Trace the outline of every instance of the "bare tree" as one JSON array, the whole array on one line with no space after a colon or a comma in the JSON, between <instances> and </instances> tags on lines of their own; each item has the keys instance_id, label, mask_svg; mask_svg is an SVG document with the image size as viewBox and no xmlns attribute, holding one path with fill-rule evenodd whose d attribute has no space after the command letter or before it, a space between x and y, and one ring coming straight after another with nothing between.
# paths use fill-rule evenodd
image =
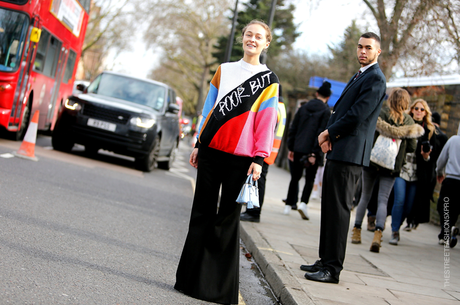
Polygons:
<instances>
[{"instance_id":1,"label":"bare tree","mask_svg":"<svg viewBox=\"0 0 460 305\"><path fill-rule=\"evenodd\" d=\"M84 43L82 50L81 61L84 70L85 78L92 79L103 69L103 63L109 51L113 51L118 54L123 50L129 50L129 45L136 27L135 19L133 14L134 8L133 4L138 0L133 1L125 0L121 1L105 0L94 0L92 4L86 33Z\"/></svg>"},{"instance_id":2,"label":"bare tree","mask_svg":"<svg viewBox=\"0 0 460 305\"><path fill-rule=\"evenodd\" d=\"M155 1L155 10L146 2L140 5L140 10L153 12L146 17L148 26L144 36L146 43L150 46L160 47L164 52L164 57L161 66L151 74L158 75L160 71L167 69L174 73L163 74L171 78L170 84L180 91L175 80L180 79L184 82L190 82L191 86L185 88L194 88L197 94L182 92L184 104L196 105L196 111L201 111L208 87L210 70L217 65L212 55L218 37L229 32L229 21L226 15L230 7L230 0L206 0L182 1ZM194 100L187 100L193 96Z\"/></svg>"},{"instance_id":3,"label":"bare tree","mask_svg":"<svg viewBox=\"0 0 460 305\"><path fill-rule=\"evenodd\" d=\"M438 4L439 9L437 12L437 16L440 21L443 24L444 28L448 35L446 38L452 43L456 50L455 57L458 64L460 61L460 6L460 2L457 0L440 0Z\"/></svg>"},{"instance_id":4,"label":"bare tree","mask_svg":"<svg viewBox=\"0 0 460 305\"><path fill-rule=\"evenodd\" d=\"M400 57L395 71L405 76L414 76L452 73L458 70L460 45L458 28L457 27L459 23L460 5L459 1L444 0L442 1L436 1L436 5L424 16L423 21L418 23L415 27L410 39L406 42L404 51Z\"/></svg>"},{"instance_id":5,"label":"bare tree","mask_svg":"<svg viewBox=\"0 0 460 305\"><path fill-rule=\"evenodd\" d=\"M379 28L382 42L381 46L382 52L379 58L379 63L382 71L388 79L391 77L393 68L397 63L403 53L411 49L415 42L413 34L417 26L424 21L426 16L431 12L437 1L435 0L387 0L385 4L385 0L363 0L370 10L376 21Z\"/></svg>"}]
</instances>

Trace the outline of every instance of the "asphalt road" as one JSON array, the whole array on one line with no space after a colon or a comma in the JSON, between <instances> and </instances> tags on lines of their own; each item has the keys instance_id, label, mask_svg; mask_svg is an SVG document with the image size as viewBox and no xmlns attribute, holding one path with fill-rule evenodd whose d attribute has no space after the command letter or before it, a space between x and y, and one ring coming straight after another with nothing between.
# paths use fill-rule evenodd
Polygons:
<instances>
[{"instance_id":1,"label":"asphalt road","mask_svg":"<svg viewBox=\"0 0 460 305\"><path fill-rule=\"evenodd\" d=\"M181 294L173 289L176 268L186 235L193 191L193 169L187 165L188 147L182 149L172 171L155 170L149 174L135 170L131 159L104 153L91 158L85 158L83 150L77 147L70 155L50 150L40 155L38 162L16 158L6 158L11 151L11 142L0 140L0 304L209 304ZM270 296L267 286L258 274L254 263L242 256L241 273L241 293L247 304L277 304ZM49 147L49 137L38 136L36 146Z\"/></svg>"}]
</instances>

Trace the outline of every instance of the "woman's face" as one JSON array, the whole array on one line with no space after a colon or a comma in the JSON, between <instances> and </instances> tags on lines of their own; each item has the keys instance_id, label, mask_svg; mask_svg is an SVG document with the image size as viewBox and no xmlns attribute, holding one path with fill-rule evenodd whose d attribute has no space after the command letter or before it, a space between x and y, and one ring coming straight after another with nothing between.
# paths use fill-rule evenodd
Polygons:
<instances>
[{"instance_id":1,"label":"woman's face","mask_svg":"<svg viewBox=\"0 0 460 305\"><path fill-rule=\"evenodd\" d=\"M257 24L251 24L246 30L243 37L243 50L246 55L251 56L259 56L264 49L270 45L266 38L266 31L261 25Z\"/></svg>"},{"instance_id":2,"label":"woman's face","mask_svg":"<svg viewBox=\"0 0 460 305\"><path fill-rule=\"evenodd\" d=\"M426 114L426 111L422 103L418 103L412 108L412 112L414 120L421 121L422 121Z\"/></svg>"}]
</instances>

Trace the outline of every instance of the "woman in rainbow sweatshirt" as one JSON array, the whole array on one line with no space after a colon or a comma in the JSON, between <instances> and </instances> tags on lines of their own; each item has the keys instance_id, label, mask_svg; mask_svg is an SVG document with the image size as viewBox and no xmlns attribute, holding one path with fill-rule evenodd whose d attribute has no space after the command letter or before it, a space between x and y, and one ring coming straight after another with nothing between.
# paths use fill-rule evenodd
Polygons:
<instances>
[{"instance_id":1,"label":"woman in rainbow sweatshirt","mask_svg":"<svg viewBox=\"0 0 460 305\"><path fill-rule=\"evenodd\" d=\"M235 202L247 175L252 174L254 180L259 179L264 158L269 157L273 144L275 127L277 120L278 94L279 82L277 76L264 65L260 63L260 53L267 49L271 40L271 31L264 22L253 20L242 30L242 37L244 56L240 61L220 65L211 81L210 88L202 113L203 117L198 130L198 139L190 158L190 164L197 169L196 186L188 233L177 271L175 289L195 298L223 304L237 304L239 287L239 217L242 207Z\"/></svg>"}]
</instances>

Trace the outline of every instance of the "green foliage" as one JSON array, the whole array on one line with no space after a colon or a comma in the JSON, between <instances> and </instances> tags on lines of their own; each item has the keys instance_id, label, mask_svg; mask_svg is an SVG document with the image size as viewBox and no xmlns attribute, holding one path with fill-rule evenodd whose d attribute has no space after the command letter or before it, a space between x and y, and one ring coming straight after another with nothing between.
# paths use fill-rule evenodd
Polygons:
<instances>
[{"instance_id":1,"label":"green foliage","mask_svg":"<svg viewBox=\"0 0 460 305\"><path fill-rule=\"evenodd\" d=\"M271 57L275 57L284 51L290 50L295 40L300 34L296 29L293 20L293 12L296 7L292 4L286 5L284 0L278 0L277 3L273 23L271 27L272 31L273 39L268 50L268 63ZM241 45L241 34L242 30L246 24L255 19L261 20L268 23L269 16L272 0L252 0L244 4L244 9L238 13L237 23L235 33L235 37L231 54L230 61L236 61L242 58L244 54ZM216 62L220 63L224 61L225 52L227 45L229 35L219 37L216 47L217 51L212 55L216 58ZM233 9L232 14L233 17Z\"/></svg>"},{"instance_id":2,"label":"green foliage","mask_svg":"<svg viewBox=\"0 0 460 305\"><path fill-rule=\"evenodd\" d=\"M354 19L351 25L347 27L344 33L343 39L338 45L328 47L333 57L329 61L329 67L327 77L339 81L348 82L349 78L360 68L360 66L357 60L357 44L360 38L361 34L365 32L356 25L356 21Z\"/></svg>"}]
</instances>

